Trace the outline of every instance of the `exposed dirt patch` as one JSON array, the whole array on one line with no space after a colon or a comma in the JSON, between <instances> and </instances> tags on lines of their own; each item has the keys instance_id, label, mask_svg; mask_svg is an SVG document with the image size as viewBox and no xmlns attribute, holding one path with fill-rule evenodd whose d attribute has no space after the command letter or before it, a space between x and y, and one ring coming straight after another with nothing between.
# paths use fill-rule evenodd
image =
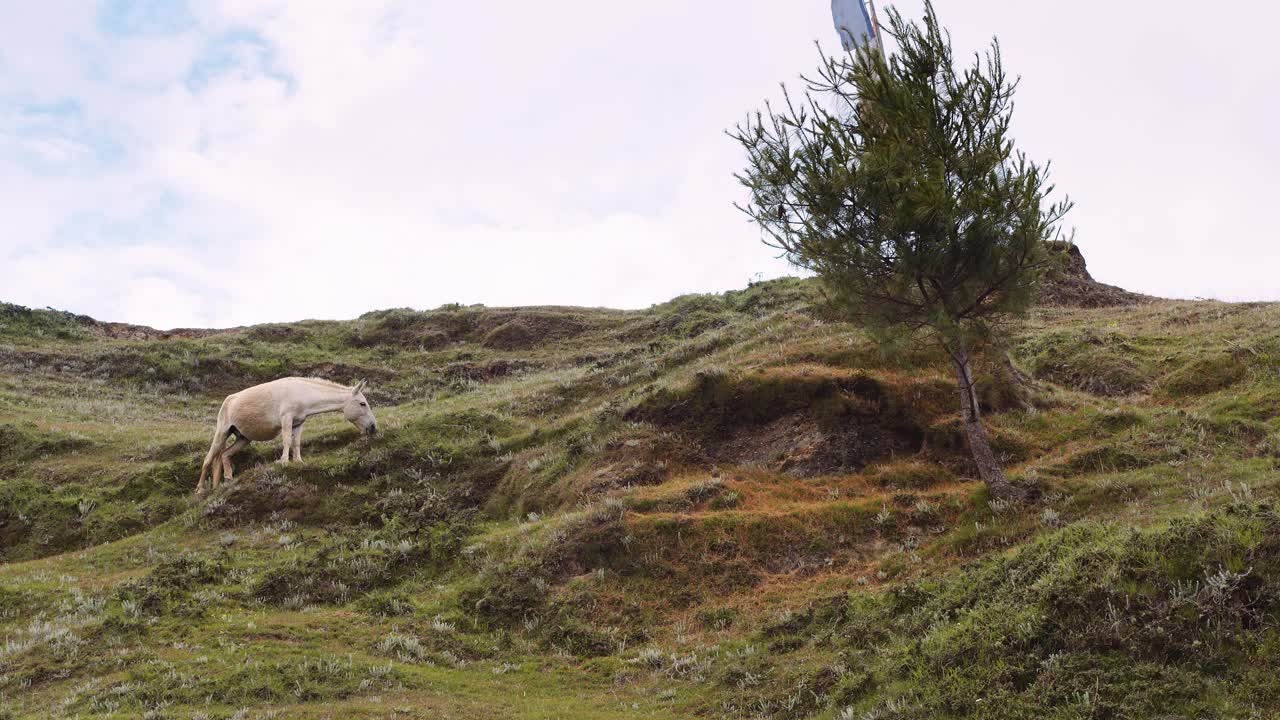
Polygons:
<instances>
[{"instance_id":1,"label":"exposed dirt patch","mask_svg":"<svg viewBox=\"0 0 1280 720\"><path fill-rule=\"evenodd\" d=\"M894 452L918 450L924 437L922 426L889 396L890 387L866 375L847 375L803 368L784 372L780 370L733 377L720 373L702 373L687 391L659 393L632 412L633 419L645 419L675 429L701 451L707 463L727 463L765 467L801 476L855 471Z\"/></svg>"},{"instance_id":2,"label":"exposed dirt patch","mask_svg":"<svg viewBox=\"0 0 1280 720\"><path fill-rule=\"evenodd\" d=\"M859 471L873 460L885 457L894 451L909 449L910 443L907 439L871 422L824 428L812 417L802 413L796 413L776 420L764 426L742 428L725 437L704 443L709 456L714 462L771 468L802 477L842 472Z\"/></svg>"},{"instance_id":3,"label":"exposed dirt patch","mask_svg":"<svg viewBox=\"0 0 1280 720\"><path fill-rule=\"evenodd\" d=\"M451 363L441 368L446 380L452 382L489 382L516 375L541 367L538 363L517 359L498 359L485 362L476 362L466 361Z\"/></svg>"},{"instance_id":4,"label":"exposed dirt patch","mask_svg":"<svg viewBox=\"0 0 1280 720\"><path fill-rule=\"evenodd\" d=\"M250 478L237 480L219 494L215 495L206 501L201 511L202 521L212 527L231 527L265 519L276 515L295 522L305 522L314 515L322 500L310 484L303 482L284 482Z\"/></svg>"}]
</instances>

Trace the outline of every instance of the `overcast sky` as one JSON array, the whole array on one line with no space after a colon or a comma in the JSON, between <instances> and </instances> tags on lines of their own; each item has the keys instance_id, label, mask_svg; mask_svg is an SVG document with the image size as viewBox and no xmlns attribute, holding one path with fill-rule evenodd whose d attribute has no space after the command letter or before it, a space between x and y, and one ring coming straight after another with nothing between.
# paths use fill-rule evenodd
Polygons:
<instances>
[{"instance_id":1,"label":"overcast sky","mask_svg":"<svg viewBox=\"0 0 1280 720\"><path fill-rule=\"evenodd\" d=\"M732 175L742 164L741 151L722 132L817 62L813 41L837 47L828 0L555 0L286 2L279 0L0 2L0 300L158 326L219 326L309 318L347 318L375 308L463 303L646 306L682 293L720 291L789 272L731 204L744 196ZM1210 16L1204 2L939 0L938 11L962 53L1000 37L1009 69L1023 77L1013 128L1022 149L1053 164L1056 180L1078 203L1070 223L1096 277L1138 291L1177 297L1280 300L1280 246L1274 215L1280 190L1280 55L1274 50L1280 3L1244 0ZM900 2L904 14L919 15L919 1Z\"/></svg>"}]
</instances>

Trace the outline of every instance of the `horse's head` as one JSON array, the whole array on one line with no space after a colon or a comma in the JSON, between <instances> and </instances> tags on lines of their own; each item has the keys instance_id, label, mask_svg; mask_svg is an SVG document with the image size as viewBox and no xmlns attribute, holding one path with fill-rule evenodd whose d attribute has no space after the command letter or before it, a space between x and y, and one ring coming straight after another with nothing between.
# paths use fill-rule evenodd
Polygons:
<instances>
[{"instance_id":1,"label":"horse's head","mask_svg":"<svg viewBox=\"0 0 1280 720\"><path fill-rule=\"evenodd\" d=\"M343 413L345 418L367 435L374 435L377 431L377 424L373 413L363 392L368 383L362 380L356 386L351 389L351 395L343 407Z\"/></svg>"}]
</instances>

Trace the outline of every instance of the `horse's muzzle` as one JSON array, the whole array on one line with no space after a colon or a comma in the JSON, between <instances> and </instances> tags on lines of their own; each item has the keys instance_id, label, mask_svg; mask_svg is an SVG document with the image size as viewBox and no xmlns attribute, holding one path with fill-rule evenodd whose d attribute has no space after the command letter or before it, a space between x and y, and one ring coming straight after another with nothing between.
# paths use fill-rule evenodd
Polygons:
<instances>
[{"instance_id":1,"label":"horse's muzzle","mask_svg":"<svg viewBox=\"0 0 1280 720\"><path fill-rule=\"evenodd\" d=\"M364 434L371 437L376 435L378 431L376 425L370 425Z\"/></svg>"}]
</instances>

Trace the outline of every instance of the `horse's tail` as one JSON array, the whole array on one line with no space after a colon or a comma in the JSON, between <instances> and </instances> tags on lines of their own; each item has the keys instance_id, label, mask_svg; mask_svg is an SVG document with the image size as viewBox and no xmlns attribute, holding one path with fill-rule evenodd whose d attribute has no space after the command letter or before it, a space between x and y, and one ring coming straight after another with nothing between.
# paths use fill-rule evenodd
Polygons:
<instances>
[{"instance_id":1,"label":"horse's tail","mask_svg":"<svg viewBox=\"0 0 1280 720\"><path fill-rule=\"evenodd\" d=\"M219 411L210 449L203 462L196 490L197 494L203 493L205 482L210 465L218 461L225 447L229 428L226 422L227 402L225 399Z\"/></svg>"}]
</instances>

